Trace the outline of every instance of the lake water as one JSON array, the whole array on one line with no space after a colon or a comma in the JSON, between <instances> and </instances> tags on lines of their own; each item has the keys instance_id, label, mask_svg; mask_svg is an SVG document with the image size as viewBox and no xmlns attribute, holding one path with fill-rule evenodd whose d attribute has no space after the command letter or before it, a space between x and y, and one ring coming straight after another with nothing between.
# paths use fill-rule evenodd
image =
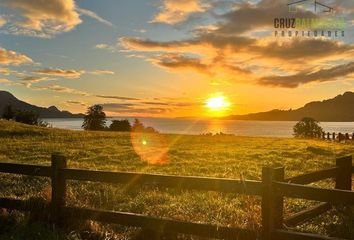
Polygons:
<instances>
[{"instance_id":1,"label":"lake water","mask_svg":"<svg viewBox=\"0 0 354 240\"><path fill-rule=\"evenodd\" d=\"M146 126L150 126L162 133L191 134L196 135L207 133L218 133L220 132L242 136L263 136L286 137L292 137L292 129L296 122L292 121L253 121L231 120L213 120L179 119L152 118L138 118ZM83 119L76 119L71 118L67 119L43 119L54 127L75 130L82 130L81 127ZM321 125L326 132L331 132L354 133L354 122L322 122ZM111 118L106 121L108 126L112 120L122 118ZM133 123L134 118L124 118Z\"/></svg>"}]
</instances>

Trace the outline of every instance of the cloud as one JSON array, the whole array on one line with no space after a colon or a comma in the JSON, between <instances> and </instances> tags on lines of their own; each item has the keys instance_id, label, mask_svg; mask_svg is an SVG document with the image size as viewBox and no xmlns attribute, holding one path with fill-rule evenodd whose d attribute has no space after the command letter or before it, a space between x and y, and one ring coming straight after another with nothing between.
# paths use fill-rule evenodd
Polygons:
<instances>
[{"instance_id":1,"label":"cloud","mask_svg":"<svg viewBox=\"0 0 354 240\"><path fill-rule=\"evenodd\" d=\"M247 3L245 2L237 4L236 5L233 10L219 16L222 20L222 22L218 24L217 32L221 34L233 35L255 30L267 27L273 27L273 22L275 17L286 17L289 13L287 4L282 0L263 0L255 4ZM317 18L317 15L309 11L298 11L297 13L292 15L291 17L304 18Z\"/></svg>"},{"instance_id":2,"label":"cloud","mask_svg":"<svg viewBox=\"0 0 354 240\"><path fill-rule=\"evenodd\" d=\"M10 84L12 82L10 80L2 78L0 78L0 83L6 84Z\"/></svg>"},{"instance_id":3,"label":"cloud","mask_svg":"<svg viewBox=\"0 0 354 240\"><path fill-rule=\"evenodd\" d=\"M201 105L200 104L199 102L183 102L165 101L166 102L160 101L144 101L139 103L142 103L140 104L155 106L164 106L177 107L181 108L182 107L189 107Z\"/></svg>"},{"instance_id":4,"label":"cloud","mask_svg":"<svg viewBox=\"0 0 354 240\"><path fill-rule=\"evenodd\" d=\"M0 16L0 28L4 26L7 22L7 21L4 17Z\"/></svg>"},{"instance_id":5,"label":"cloud","mask_svg":"<svg viewBox=\"0 0 354 240\"><path fill-rule=\"evenodd\" d=\"M268 57L281 59L292 60L314 59L323 58L334 56L337 58L344 55L353 55L354 49L353 45L346 44L329 39L306 39L302 40L296 39L292 41L287 41L281 42L277 41L273 41L263 46L254 46L253 50L255 53L259 53L263 56Z\"/></svg>"},{"instance_id":6,"label":"cloud","mask_svg":"<svg viewBox=\"0 0 354 240\"><path fill-rule=\"evenodd\" d=\"M117 46L112 46L107 44L101 43L97 44L95 46L96 49L110 50L108 51L114 52L118 51L118 50Z\"/></svg>"},{"instance_id":7,"label":"cloud","mask_svg":"<svg viewBox=\"0 0 354 240\"><path fill-rule=\"evenodd\" d=\"M97 44L96 43L95 48L100 49L104 49L109 48L109 45L105 44Z\"/></svg>"},{"instance_id":8,"label":"cloud","mask_svg":"<svg viewBox=\"0 0 354 240\"><path fill-rule=\"evenodd\" d=\"M265 77L259 80L259 83L263 85L267 85L276 87L295 88L302 84L313 82L321 82L332 81L337 79L342 78L351 74L354 73L354 62L351 62L347 64L338 65L327 69L323 69L313 72L308 71L299 73L293 75L285 76L271 76Z\"/></svg>"},{"instance_id":9,"label":"cloud","mask_svg":"<svg viewBox=\"0 0 354 240\"><path fill-rule=\"evenodd\" d=\"M354 45L349 43L342 42L342 39L328 39L320 37L314 38L277 38L272 36L274 17L283 17L289 15L287 5L281 0L262 0L256 3L248 2L240 2L236 3L221 14L214 10L207 9L209 12L213 11L214 23L194 29L191 36L182 40L158 41L133 37L123 37L118 39L120 45L134 56L140 53L144 53L143 58L155 65L174 72L193 72L204 75L210 82L220 78L223 85L231 82L267 85L268 76L278 77L283 80L283 76L295 76L302 79L295 79L293 85L296 87L312 81L307 81L308 73L319 71L319 66L325 69L340 67L340 63L353 61ZM299 11L291 17L318 18L316 14L309 11ZM335 75L330 74L332 80L339 80ZM261 32L270 36L258 35ZM345 78L349 76L341 75ZM281 84L272 86L281 86Z\"/></svg>"},{"instance_id":10,"label":"cloud","mask_svg":"<svg viewBox=\"0 0 354 240\"><path fill-rule=\"evenodd\" d=\"M3 0L1 4L6 7L13 10L17 14L15 18L11 20L13 27L9 29L10 32L15 33L44 37L49 37L56 34L73 30L76 26L82 22L76 9L75 1L71 0L49 0L45 1L41 0Z\"/></svg>"},{"instance_id":11,"label":"cloud","mask_svg":"<svg viewBox=\"0 0 354 240\"><path fill-rule=\"evenodd\" d=\"M51 79L47 77L33 76L29 76L27 77L26 77L21 80L23 85L25 85L27 87L31 87L33 83L36 83L44 81L53 80L55 79Z\"/></svg>"},{"instance_id":12,"label":"cloud","mask_svg":"<svg viewBox=\"0 0 354 240\"><path fill-rule=\"evenodd\" d=\"M110 22L97 15L96 13L86 9L78 8L77 9L77 10L80 14L85 15L97 20L98 21L109 26L113 26L114 25Z\"/></svg>"},{"instance_id":13,"label":"cloud","mask_svg":"<svg viewBox=\"0 0 354 240\"><path fill-rule=\"evenodd\" d=\"M66 104L73 105L79 105L85 107L87 106L87 104L83 102L71 100L69 100L65 102Z\"/></svg>"},{"instance_id":14,"label":"cloud","mask_svg":"<svg viewBox=\"0 0 354 240\"><path fill-rule=\"evenodd\" d=\"M203 12L207 10L209 6L208 4L202 4L201 1L197 0L164 0L162 5L161 7L161 11L156 15L155 16L152 22L170 24L172 25L186 21L190 15L194 13Z\"/></svg>"},{"instance_id":15,"label":"cloud","mask_svg":"<svg viewBox=\"0 0 354 240\"><path fill-rule=\"evenodd\" d=\"M115 72L108 70L96 70L92 71L88 72L88 73L96 75L114 75L115 73Z\"/></svg>"},{"instance_id":16,"label":"cloud","mask_svg":"<svg viewBox=\"0 0 354 240\"><path fill-rule=\"evenodd\" d=\"M0 68L0 74L7 75L9 75L12 71L8 68Z\"/></svg>"},{"instance_id":17,"label":"cloud","mask_svg":"<svg viewBox=\"0 0 354 240\"><path fill-rule=\"evenodd\" d=\"M3 48L0 48L0 64L7 65L18 65L28 63L32 63L33 61L31 58L25 55L17 53L14 51L7 50Z\"/></svg>"},{"instance_id":18,"label":"cloud","mask_svg":"<svg viewBox=\"0 0 354 240\"><path fill-rule=\"evenodd\" d=\"M41 86L35 86L31 87L34 89L41 90L48 90L56 92L65 93L73 94L78 95L84 96L88 96L91 95L86 92L78 90L63 86L59 85L57 85L51 84L53 85Z\"/></svg>"},{"instance_id":19,"label":"cloud","mask_svg":"<svg viewBox=\"0 0 354 240\"><path fill-rule=\"evenodd\" d=\"M199 72L204 74L208 74L209 70L208 65L202 63L201 59L197 58L190 57L179 54L164 54L151 58L151 61L160 66L171 70L191 70Z\"/></svg>"},{"instance_id":20,"label":"cloud","mask_svg":"<svg viewBox=\"0 0 354 240\"><path fill-rule=\"evenodd\" d=\"M124 114L160 114L167 113L171 111L171 109L169 108L163 107L165 108L159 107L140 107L130 103L107 103L103 104L99 104L104 108L105 111L113 113Z\"/></svg>"},{"instance_id":21,"label":"cloud","mask_svg":"<svg viewBox=\"0 0 354 240\"><path fill-rule=\"evenodd\" d=\"M55 76L69 78L79 78L83 72L84 71L68 70L57 69L51 68L46 68L48 69L44 69L36 70L35 73L45 75L51 76Z\"/></svg>"},{"instance_id":22,"label":"cloud","mask_svg":"<svg viewBox=\"0 0 354 240\"><path fill-rule=\"evenodd\" d=\"M126 97L118 96L114 96L100 95L96 95L96 97L101 98L109 99L124 100L135 100L133 101L137 100L141 100L137 98Z\"/></svg>"}]
</instances>

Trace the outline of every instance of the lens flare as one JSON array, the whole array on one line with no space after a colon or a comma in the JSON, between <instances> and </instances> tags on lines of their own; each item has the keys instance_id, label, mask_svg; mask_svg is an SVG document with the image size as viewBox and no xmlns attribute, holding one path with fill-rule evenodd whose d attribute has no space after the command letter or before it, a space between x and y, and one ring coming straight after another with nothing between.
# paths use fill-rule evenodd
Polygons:
<instances>
[{"instance_id":1,"label":"lens flare","mask_svg":"<svg viewBox=\"0 0 354 240\"><path fill-rule=\"evenodd\" d=\"M167 164L169 159L168 154L169 147L164 135L160 134L156 132L147 132L131 131L131 140L133 148L136 153L141 159L149 164Z\"/></svg>"}]
</instances>

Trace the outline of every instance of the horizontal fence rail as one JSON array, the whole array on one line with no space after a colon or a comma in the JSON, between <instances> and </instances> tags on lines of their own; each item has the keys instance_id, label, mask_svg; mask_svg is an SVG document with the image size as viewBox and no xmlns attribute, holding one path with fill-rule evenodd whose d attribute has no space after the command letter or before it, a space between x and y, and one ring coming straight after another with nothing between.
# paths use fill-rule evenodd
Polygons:
<instances>
[{"instance_id":1,"label":"horizontal fence rail","mask_svg":"<svg viewBox=\"0 0 354 240\"><path fill-rule=\"evenodd\" d=\"M330 178L335 178L337 175L340 169L338 168L330 168L332 169L327 169L314 172L301 175L290 178L283 180L286 182L297 184L307 184L319 181Z\"/></svg>"},{"instance_id":2,"label":"horizontal fence rail","mask_svg":"<svg viewBox=\"0 0 354 240\"><path fill-rule=\"evenodd\" d=\"M6 163L0 163L0 172L5 173L19 174L24 175L35 176L39 176L50 177L52 172L52 170L50 166L46 166L32 165L24 164Z\"/></svg>"},{"instance_id":3,"label":"horizontal fence rail","mask_svg":"<svg viewBox=\"0 0 354 240\"><path fill-rule=\"evenodd\" d=\"M283 225L294 226L315 217L328 210L334 205L354 205L354 193L352 189L352 176L354 169L352 162L352 157L345 157L336 159L336 167L289 178L284 178L284 168L277 168L263 167L262 172L262 181L237 180L233 179L186 176L179 176L139 173L100 171L68 168L66 159L63 155L53 154L51 166L43 166L8 163L0 163L0 173L8 173L51 178L52 196L50 203L37 198L22 200L6 198L0 198L0 208L24 211L37 214L44 214L44 218L54 224L60 226L69 218L89 220L143 228L154 235L143 239L153 240L168 236L174 236L178 233L189 234L209 238L248 240L276 240L280 239L295 240L299 239L304 240L340 240L336 238L331 238L318 235L284 230ZM100 182L114 184L124 184L128 186L143 185L192 190L210 191L261 196L262 202L262 230L260 234L253 230L202 223L187 222L164 218L153 217L139 214L95 209L72 207L66 206L66 181L79 181ZM283 213L284 197L297 198L319 201L323 203L284 218ZM332 178L336 180L335 189L327 189L305 185L322 180Z\"/></svg>"},{"instance_id":4,"label":"horizontal fence rail","mask_svg":"<svg viewBox=\"0 0 354 240\"><path fill-rule=\"evenodd\" d=\"M89 181L111 183L119 183L131 185L150 184L162 187L178 188L183 189L190 189L231 193L237 193L251 195L261 195L262 186L260 181L244 181L231 179L213 178L200 177L178 176L138 173L116 172L111 172L76 169L61 169L63 179L74 180Z\"/></svg>"},{"instance_id":5,"label":"horizontal fence rail","mask_svg":"<svg viewBox=\"0 0 354 240\"><path fill-rule=\"evenodd\" d=\"M315 206L297 213L285 219L284 220L285 225L290 226L295 226L301 223L311 219L331 209L332 205L328 203L322 203Z\"/></svg>"},{"instance_id":6,"label":"horizontal fence rail","mask_svg":"<svg viewBox=\"0 0 354 240\"><path fill-rule=\"evenodd\" d=\"M275 187L279 193L287 197L304 199L330 203L335 204L354 205L354 192L345 190L325 189L317 187L309 186L305 186L297 184L290 184L282 182L274 182Z\"/></svg>"}]
</instances>

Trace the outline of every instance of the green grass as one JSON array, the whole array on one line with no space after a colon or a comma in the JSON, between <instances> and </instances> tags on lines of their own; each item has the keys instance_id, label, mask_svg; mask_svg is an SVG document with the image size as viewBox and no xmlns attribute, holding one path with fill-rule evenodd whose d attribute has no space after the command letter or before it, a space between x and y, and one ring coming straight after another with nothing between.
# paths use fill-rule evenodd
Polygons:
<instances>
[{"instance_id":1,"label":"green grass","mask_svg":"<svg viewBox=\"0 0 354 240\"><path fill-rule=\"evenodd\" d=\"M69 167L119 171L124 171L231 178L240 179L260 180L262 166L284 166L287 177L332 167L336 157L354 154L354 143L336 143L319 140L226 136L148 135L132 136L126 133L70 131L66 130L39 128L0 120L0 161L49 165L51 153L60 151L67 156ZM68 204L73 205L132 212L195 222L203 222L229 226L239 226L259 230L260 226L260 199L256 197L231 194L221 194L213 192L183 191L168 189L158 189L154 187L139 187L129 188L125 186L71 181L68 190ZM0 181L1 196L23 199L33 197L39 197L48 200L50 195L49 179L41 178L2 174ZM342 237L353 238L353 209L345 209L341 211L333 209L329 212L298 228L298 230L314 232ZM119 239L129 239L136 235L137 229L93 223L86 223L76 227L81 231L70 229L63 232L51 232L55 238L76 239L74 234L95 233L91 239L100 239L99 235L111 235ZM23 239L17 235L37 228L49 229L40 225L31 225L25 216L19 217L17 212L6 212L7 218L14 218L15 223L8 229L0 229L0 240L13 235L13 239ZM305 208L315 203L308 201L286 199L286 211L287 215ZM156 160L156 156L162 156L164 164L154 164L142 160L147 158ZM322 181L317 184L326 187L333 187L333 181ZM48 230L42 230L44 236Z\"/></svg>"}]
</instances>

